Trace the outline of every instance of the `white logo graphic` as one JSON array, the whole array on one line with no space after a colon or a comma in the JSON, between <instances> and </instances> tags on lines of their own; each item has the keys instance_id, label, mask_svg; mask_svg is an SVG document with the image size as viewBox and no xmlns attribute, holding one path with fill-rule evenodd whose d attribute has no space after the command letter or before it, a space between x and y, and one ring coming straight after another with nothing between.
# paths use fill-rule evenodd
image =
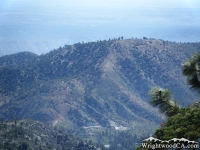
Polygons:
<instances>
[{"instance_id":1,"label":"white logo graphic","mask_svg":"<svg viewBox=\"0 0 200 150\"><path fill-rule=\"evenodd\" d=\"M163 141L153 137L150 137L142 141L145 142L151 141L158 142L156 141L163 143L168 143L172 141L175 142L185 142L198 144L198 142L194 141L189 141L188 139L182 138L181 139L175 138L172 139L167 141Z\"/></svg>"},{"instance_id":2,"label":"white logo graphic","mask_svg":"<svg viewBox=\"0 0 200 150\"><path fill-rule=\"evenodd\" d=\"M197 148L195 149L199 148L199 146L198 142L194 141L191 141L187 139L183 138L179 139L180 138L174 138L170 140L166 141L163 141L159 139L152 137L150 137L148 138L144 140L143 139L142 146L143 148L156 149L164 148L162 149L171 148L185 148L190 149Z\"/></svg>"}]
</instances>

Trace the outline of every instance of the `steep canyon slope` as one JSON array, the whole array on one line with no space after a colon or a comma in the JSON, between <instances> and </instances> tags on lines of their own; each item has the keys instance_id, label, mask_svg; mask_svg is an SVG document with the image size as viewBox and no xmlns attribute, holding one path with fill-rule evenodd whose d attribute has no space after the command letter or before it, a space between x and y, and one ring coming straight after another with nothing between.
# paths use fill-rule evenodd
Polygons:
<instances>
[{"instance_id":1,"label":"steep canyon slope","mask_svg":"<svg viewBox=\"0 0 200 150\"><path fill-rule=\"evenodd\" d=\"M100 126L104 127L117 126L133 126L137 124L142 124L157 123L161 116L157 111L149 105L148 91L154 86L160 86L166 88L170 88L173 92L177 101L180 105L185 105L197 98L188 87L184 78L181 74L181 64L193 53L199 51L200 47L200 43L179 43L145 38L139 39L113 40L83 43L79 43L72 45L68 45L40 56L29 52L24 52L0 57L0 118L10 118L14 115L20 118L31 118L54 125L65 122L67 126L76 126L80 127L91 126Z\"/></svg>"}]
</instances>

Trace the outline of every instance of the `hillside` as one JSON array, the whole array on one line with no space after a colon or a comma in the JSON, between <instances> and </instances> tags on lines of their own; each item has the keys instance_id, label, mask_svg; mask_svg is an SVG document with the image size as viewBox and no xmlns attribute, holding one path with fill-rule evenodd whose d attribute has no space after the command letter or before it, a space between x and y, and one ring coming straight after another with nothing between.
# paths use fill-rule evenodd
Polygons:
<instances>
[{"instance_id":1,"label":"hillside","mask_svg":"<svg viewBox=\"0 0 200 150\"><path fill-rule=\"evenodd\" d=\"M65 150L74 149L95 150L101 150L94 145L90 145L93 143L88 143L84 142L79 139L72 136L73 135L66 134L54 128L37 121L31 120L26 120L28 119L24 120L20 120L6 121L1 120L0 125L0 149L14 150L18 150L20 149L24 150L31 149L41 149L45 150L62 149L67 149Z\"/></svg>"},{"instance_id":2,"label":"hillside","mask_svg":"<svg viewBox=\"0 0 200 150\"><path fill-rule=\"evenodd\" d=\"M9 118L13 115L20 118L32 118L46 123L64 127L68 129L75 128L86 127L113 128L117 130L132 128L135 129L145 127L148 134L153 128L161 122L163 118L149 103L148 91L153 86L159 86L172 89L175 98L180 105L187 105L197 98L189 89L184 78L181 74L181 64L193 53L197 52L200 48L200 43L179 43L145 38L141 39L114 40L83 43L79 43L72 45L68 45L40 56L27 52L19 53L0 57L0 118Z\"/></svg>"}]
</instances>

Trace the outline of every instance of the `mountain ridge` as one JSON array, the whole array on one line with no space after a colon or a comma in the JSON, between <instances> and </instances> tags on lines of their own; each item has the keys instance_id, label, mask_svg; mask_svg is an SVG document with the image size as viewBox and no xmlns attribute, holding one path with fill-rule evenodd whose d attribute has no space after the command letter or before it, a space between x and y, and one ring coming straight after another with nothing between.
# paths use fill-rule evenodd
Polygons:
<instances>
[{"instance_id":1,"label":"mountain ridge","mask_svg":"<svg viewBox=\"0 0 200 150\"><path fill-rule=\"evenodd\" d=\"M39 56L31 53L24 53L16 54L0 57L0 94L0 109L1 113L0 118L8 118L13 114L21 118L33 118L37 120L56 125L64 123L79 127L87 126L94 124L104 127L111 127L113 122L125 127L133 127L142 124L152 124L153 127L160 122L163 118L157 111L149 105L148 96L148 90L154 86L160 86L169 88L173 90L176 98L181 105L185 105L189 103L188 99L193 99L197 98L187 87L185 80L181 75L181 64L193 53L197 52L200 48L200 43L179 43L145 38L143 39L134 39L101 41L97 42L79 43L72 45L65 45L64 47ZM15 55L19 60L14 59Z\"/></svg>"}]
</instances>

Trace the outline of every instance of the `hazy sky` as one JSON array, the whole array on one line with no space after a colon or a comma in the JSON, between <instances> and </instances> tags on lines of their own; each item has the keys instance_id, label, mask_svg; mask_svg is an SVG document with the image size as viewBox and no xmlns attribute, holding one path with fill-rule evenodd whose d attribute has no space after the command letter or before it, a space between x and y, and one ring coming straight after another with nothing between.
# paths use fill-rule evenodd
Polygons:
<instances>
[{"instance_id":1,"label":"hazy sky","mask_svg":"<svg viewBox=\"0 0 200 150\"><path fill-rule=\"evenodd\" d=\"M49 1L43 0L4 0L0 2L1 4L0 8L4 8L7 6L19 4L22 5L26 5L35 4L35 6L45 5L48 6L52 5L53 6L77 6L81 5L82 6L86 6L91 7L89 6L98 7L105 7L103 8L110 7L122 7L126 6L131 7L137 6L138 7L199 7L200 1L198 0L72 0L74 1L68 0L47 0ZM78 9L76 8L75 8L73 9Z\"/></svg>"},{"instance_id":2,"label":"hazy sky","mask_svg":"<svg viewBox=\"0 0 200 150\"><path fill-rule=\"evenodd\" d=\"M42 41L46 41L46 42L66 44L84 41L93 41L101 39L105 39L122 36L126 38L137 37L143 37L143 36L155 38L160 38L173 41L200 41L200 0L72 0L17 0L0 0L0 41L14 41L18 40L35 42Z\"/></svg>"}]
</instances>

